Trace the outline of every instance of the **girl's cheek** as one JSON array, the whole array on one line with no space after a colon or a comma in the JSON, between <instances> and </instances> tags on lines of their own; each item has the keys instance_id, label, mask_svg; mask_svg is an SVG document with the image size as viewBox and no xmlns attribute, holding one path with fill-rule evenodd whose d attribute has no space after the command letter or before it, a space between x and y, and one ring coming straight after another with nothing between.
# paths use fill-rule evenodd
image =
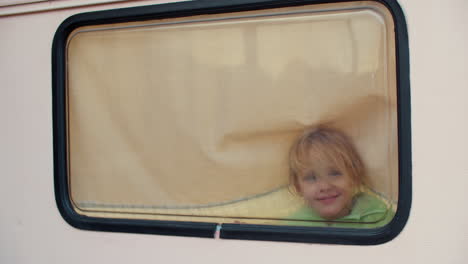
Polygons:
<instances>
[{"instance_id":1,"label":"girl's cheek","mask_svg":"<svg viewBox=\"0 0 468 264\"><path fill-rule=\"evenodd\" d=\"M317 188L314 187L316 186L310 186L307 188L305 188L304 193L306 195L309 197L313 197L315 195Z\"/></svg>"}]
</instances>

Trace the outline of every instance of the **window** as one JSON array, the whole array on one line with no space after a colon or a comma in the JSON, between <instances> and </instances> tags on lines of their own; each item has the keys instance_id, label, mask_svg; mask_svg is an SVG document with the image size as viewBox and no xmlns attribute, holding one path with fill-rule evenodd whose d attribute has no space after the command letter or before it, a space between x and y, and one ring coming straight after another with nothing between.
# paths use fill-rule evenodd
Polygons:
<instances>
[{"instance_id":1,"label":"window","mask_svg":"<svg viewBox=\"0 0 468 264\"><path fill-rule=\"evenodd\" d=\"M408 61L404 17L396 4L384 1L316 3L312 0L293 3L286 1L215 2L183 3L82 14L67 19L57 31L53 46L55 177L57 203L62 214L73 226L88 229L213 237L218 229L222 238L236 238L360 244L381 243L397 235L402 228L409 213L411 185ZM325 140L319 141L311 139L318 133Z\"/></svg>"}]
</instances>

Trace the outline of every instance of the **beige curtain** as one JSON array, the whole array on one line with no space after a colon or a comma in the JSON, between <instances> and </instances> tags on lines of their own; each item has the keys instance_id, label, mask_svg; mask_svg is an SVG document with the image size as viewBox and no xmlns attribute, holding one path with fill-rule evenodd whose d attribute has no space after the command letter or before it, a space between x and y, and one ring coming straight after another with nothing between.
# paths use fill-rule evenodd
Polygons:
<instances>
[{"instance_id":1,"label":"beige curtain","mask_svg":"<svg viewBox=\"0 0 468 264\"><path fill-rule=\"evenodd\" d=\"M78 30L70 37L68 48L69 163L71 196L77 207L95 206L106 208L204 208L255 198L287 185L287 153L292 140L307 126L329 121L351 136L364 160L369 173L368 184L372 189L393 200L397 198L397 131L394 42L392 21L380 5L367 7L358 2L352 9L316 12L329 6L305 7L274 11L275 16L262 16L267 11L224 15L247 17L223 20L211 16L141 23L84 28Z\"/></svg>"}]
</instances>

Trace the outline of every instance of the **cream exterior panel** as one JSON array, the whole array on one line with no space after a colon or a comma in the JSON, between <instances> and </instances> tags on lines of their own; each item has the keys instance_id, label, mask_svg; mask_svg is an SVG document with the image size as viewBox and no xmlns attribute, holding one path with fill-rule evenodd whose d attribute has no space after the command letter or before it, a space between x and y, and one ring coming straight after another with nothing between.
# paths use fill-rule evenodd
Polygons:
<instances>
[{"instance_id":1,"label":"cream exterior panel","mask_svg":"<svg viewBox=\"0 0 468 264\"><path fill-rule=\"evenodd\" d=\"M53 180L51 81L50 62L52 38L58 25L70 15L86 11L120 7L125 5L110 5L101 7L82 8L0 18L0 30L2 38L0 42L0 119L2 123L0 131L0 198L2 202L0 214L0 263L150 263L154 262L171 263L287 263L317 261L332 263L466 263L468 259L468 213L466 207L468 178L466 157L468 126L464 120L468 112L466 102L468 82L466 71L468 36L466 31L468 3L462 0L442 1L435 0L419 1L400 0L408 24L411 72L413 156L413 203L408 223L400 235L386 244L375 246L349 246L207 239L150 235L83 231L72 228L59 215L54 199ZM163 1L148 1L144 3L160 3ZM126 5L139 5L141 1Z\"/></svg>"}]
</instances>

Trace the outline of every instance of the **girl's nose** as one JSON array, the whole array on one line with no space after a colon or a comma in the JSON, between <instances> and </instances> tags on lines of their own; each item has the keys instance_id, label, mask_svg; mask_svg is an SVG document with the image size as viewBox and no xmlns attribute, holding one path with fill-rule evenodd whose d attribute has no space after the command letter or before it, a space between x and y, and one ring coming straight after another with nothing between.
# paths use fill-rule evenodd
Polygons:
<instances>
[{"instance_id":1,"label":"girl's nose","mask_svg":"<svg viewBox=\"0 0 468 264\"><path fill-rule=\"evenodd\" d=\"M331 188L331 184L326 180L322 179L317 182L320 192L321 191L326 191L330 189Z\"/></svg>"}]
</instances>

